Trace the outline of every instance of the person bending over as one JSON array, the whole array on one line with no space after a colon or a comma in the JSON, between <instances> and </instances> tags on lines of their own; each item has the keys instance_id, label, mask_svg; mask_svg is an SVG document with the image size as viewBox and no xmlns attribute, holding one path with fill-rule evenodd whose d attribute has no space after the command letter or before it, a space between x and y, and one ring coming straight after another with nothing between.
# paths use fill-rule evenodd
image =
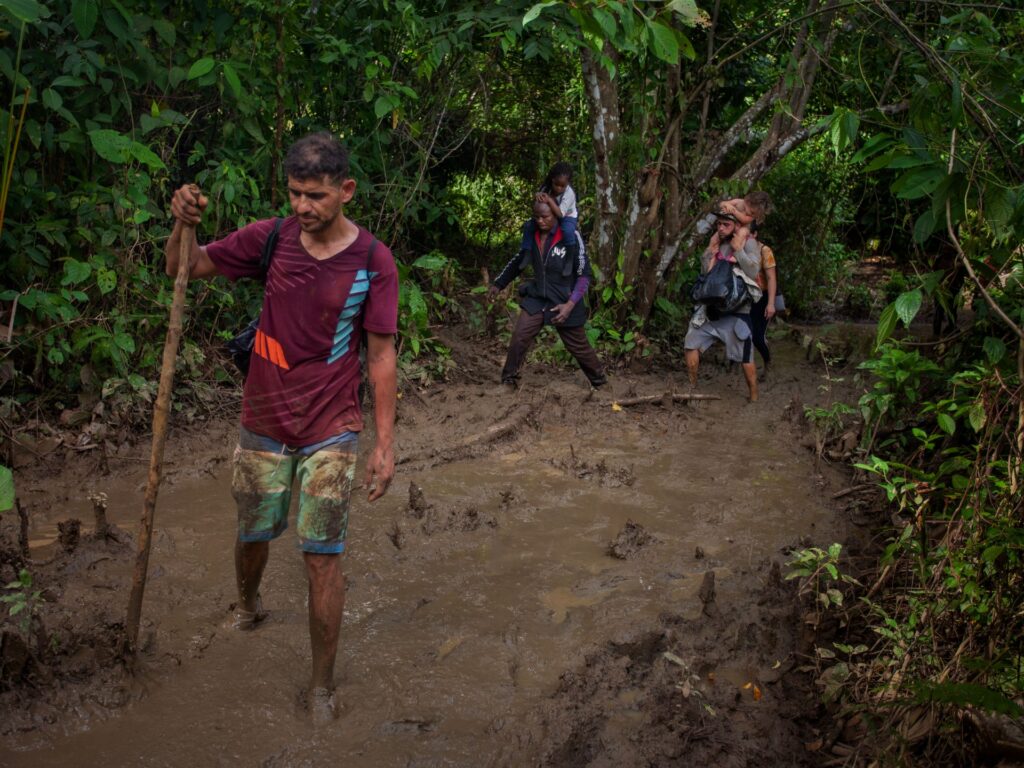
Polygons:
<instances>
[{"instance_id":1,"label":"person bending over","mask_svg":"<svg viewBox=\"0 0 1024 768\"><path fill-rule=\"evenodd\" d=\"M556 226L556 218L547 202L537 200L534 204L534 218L535 230L527 249L522 250L508 262L489 287L487 298L491 300L529 266L533 269L533 280L522 283L519 289L521 311L514 328L501 378L503 384L516 385L523 364L536 336L545 324L555 327L567 350L574 356L593 387L599 387L608 382L604 370L584 331L587 314L584 298L592 276L591 269L578 231L568 239L561 228Z\"/></svg>"}]
</instances>

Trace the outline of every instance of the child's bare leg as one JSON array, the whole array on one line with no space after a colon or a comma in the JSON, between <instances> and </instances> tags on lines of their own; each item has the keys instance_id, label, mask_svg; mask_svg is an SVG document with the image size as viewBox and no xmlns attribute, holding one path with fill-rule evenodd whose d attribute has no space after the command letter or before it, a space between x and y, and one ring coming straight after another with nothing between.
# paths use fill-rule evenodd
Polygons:
<instances>
[{"instance_id":1,"label":"child's bare leg","mask_svg":"<svg viewBox=\"0 0 1024 768\"><path fill-rule=\"evenodd\" d=\"M731 240L731 244L734 252L741 251L750 235L750 229L746 226L740 226L735 232Z\"/></svg>"}]
</instances>

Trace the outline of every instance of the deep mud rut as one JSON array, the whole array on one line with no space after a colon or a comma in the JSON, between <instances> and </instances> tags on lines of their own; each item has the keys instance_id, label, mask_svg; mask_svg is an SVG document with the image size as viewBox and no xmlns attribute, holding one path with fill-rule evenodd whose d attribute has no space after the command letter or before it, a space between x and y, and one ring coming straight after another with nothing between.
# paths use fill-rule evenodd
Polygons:
<instances>
[{"instance_id":1,"label":"deep mud rut","mask_svg":"<svg viewBox=\"0 0 1024 768\"><path fill-rule=\"evenodd\" d=\"M809 648L801 608L779 571L786 547L846 540L849 522L831 499L845 476L807 450L802 405L823 402L821 371L792 340L775 340L776 369L757 404L746 404L741 372L706 363L698 391L722 395L721 401L611 408L611 399L685 389L684 371L619 372L608 390L589 398L582 373L531 364L516 394L495 386L502 349L453 339L456 362L480 381L404 389L397 428L398 454L422 458L401 465L390 494L371 506L358 497L351 516L346 563L349 582L338 667L339 720L314 729L302 714L298 698L309 668L304 569L291 530L273 545L262 592L271 619L252 634L221 629L234 593L231 554L236 526L229 479L235 426L229 422L171 436L144 609L144 654L134 677L104 663L110 634L96 631L80 671L7 693L0 700L0 764L8 766L124 765L401 766L745 766L818 764L804 745L815 740L818 710L810 676L798 671ZM143 441L130 455L111 458L106 476L87 461L27 473L17 481L32 518L33 558L43 559L57 550L57 523L73 515L90 529L90 490L109 494L109 519L124 531L136 530L148 445ZM50 594L79 623L116 624L126 604L130 545L83 540ZM443 450L511 414L522 418L515 430L496 442L446 454Z\"/></svg>"}]
</instances>

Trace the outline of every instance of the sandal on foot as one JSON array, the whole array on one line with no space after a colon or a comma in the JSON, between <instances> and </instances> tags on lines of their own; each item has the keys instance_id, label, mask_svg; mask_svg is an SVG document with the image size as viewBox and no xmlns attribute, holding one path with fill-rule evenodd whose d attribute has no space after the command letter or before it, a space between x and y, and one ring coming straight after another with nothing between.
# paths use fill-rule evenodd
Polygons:
<instances>
[{"instance_id":1,"label":"sandal on foot","mask_svg":"<svg viewBox=\"0 0 1024 768\"><path fill-rule=\"evenodd\" d=\"M269 613L263 608L262 603L261 596L257 594L256 607L255 611L248 611L238 605L225 624L229 628L242 631L250 631L254 629L268 617Z\"/></svg>"}]
</instances>

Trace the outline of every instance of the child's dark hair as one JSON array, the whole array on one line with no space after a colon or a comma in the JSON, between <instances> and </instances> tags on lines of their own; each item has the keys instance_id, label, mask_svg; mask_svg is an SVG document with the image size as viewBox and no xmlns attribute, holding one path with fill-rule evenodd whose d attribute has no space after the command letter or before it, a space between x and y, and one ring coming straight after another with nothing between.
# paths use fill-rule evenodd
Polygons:
<instances>
[{"instance_id":1,"label":"child's dark hair","mask_svg":"<svg viewBox=\"0 0 1024 768\"><path fill-rule=\"evenodd\" d=\"M557 162L550 169L541 186L541 191L550 193L553 187L554 180L560 177L567 177L571 183L573 172L572 166L566 162Z\"/></svg>"}]
</instances>

